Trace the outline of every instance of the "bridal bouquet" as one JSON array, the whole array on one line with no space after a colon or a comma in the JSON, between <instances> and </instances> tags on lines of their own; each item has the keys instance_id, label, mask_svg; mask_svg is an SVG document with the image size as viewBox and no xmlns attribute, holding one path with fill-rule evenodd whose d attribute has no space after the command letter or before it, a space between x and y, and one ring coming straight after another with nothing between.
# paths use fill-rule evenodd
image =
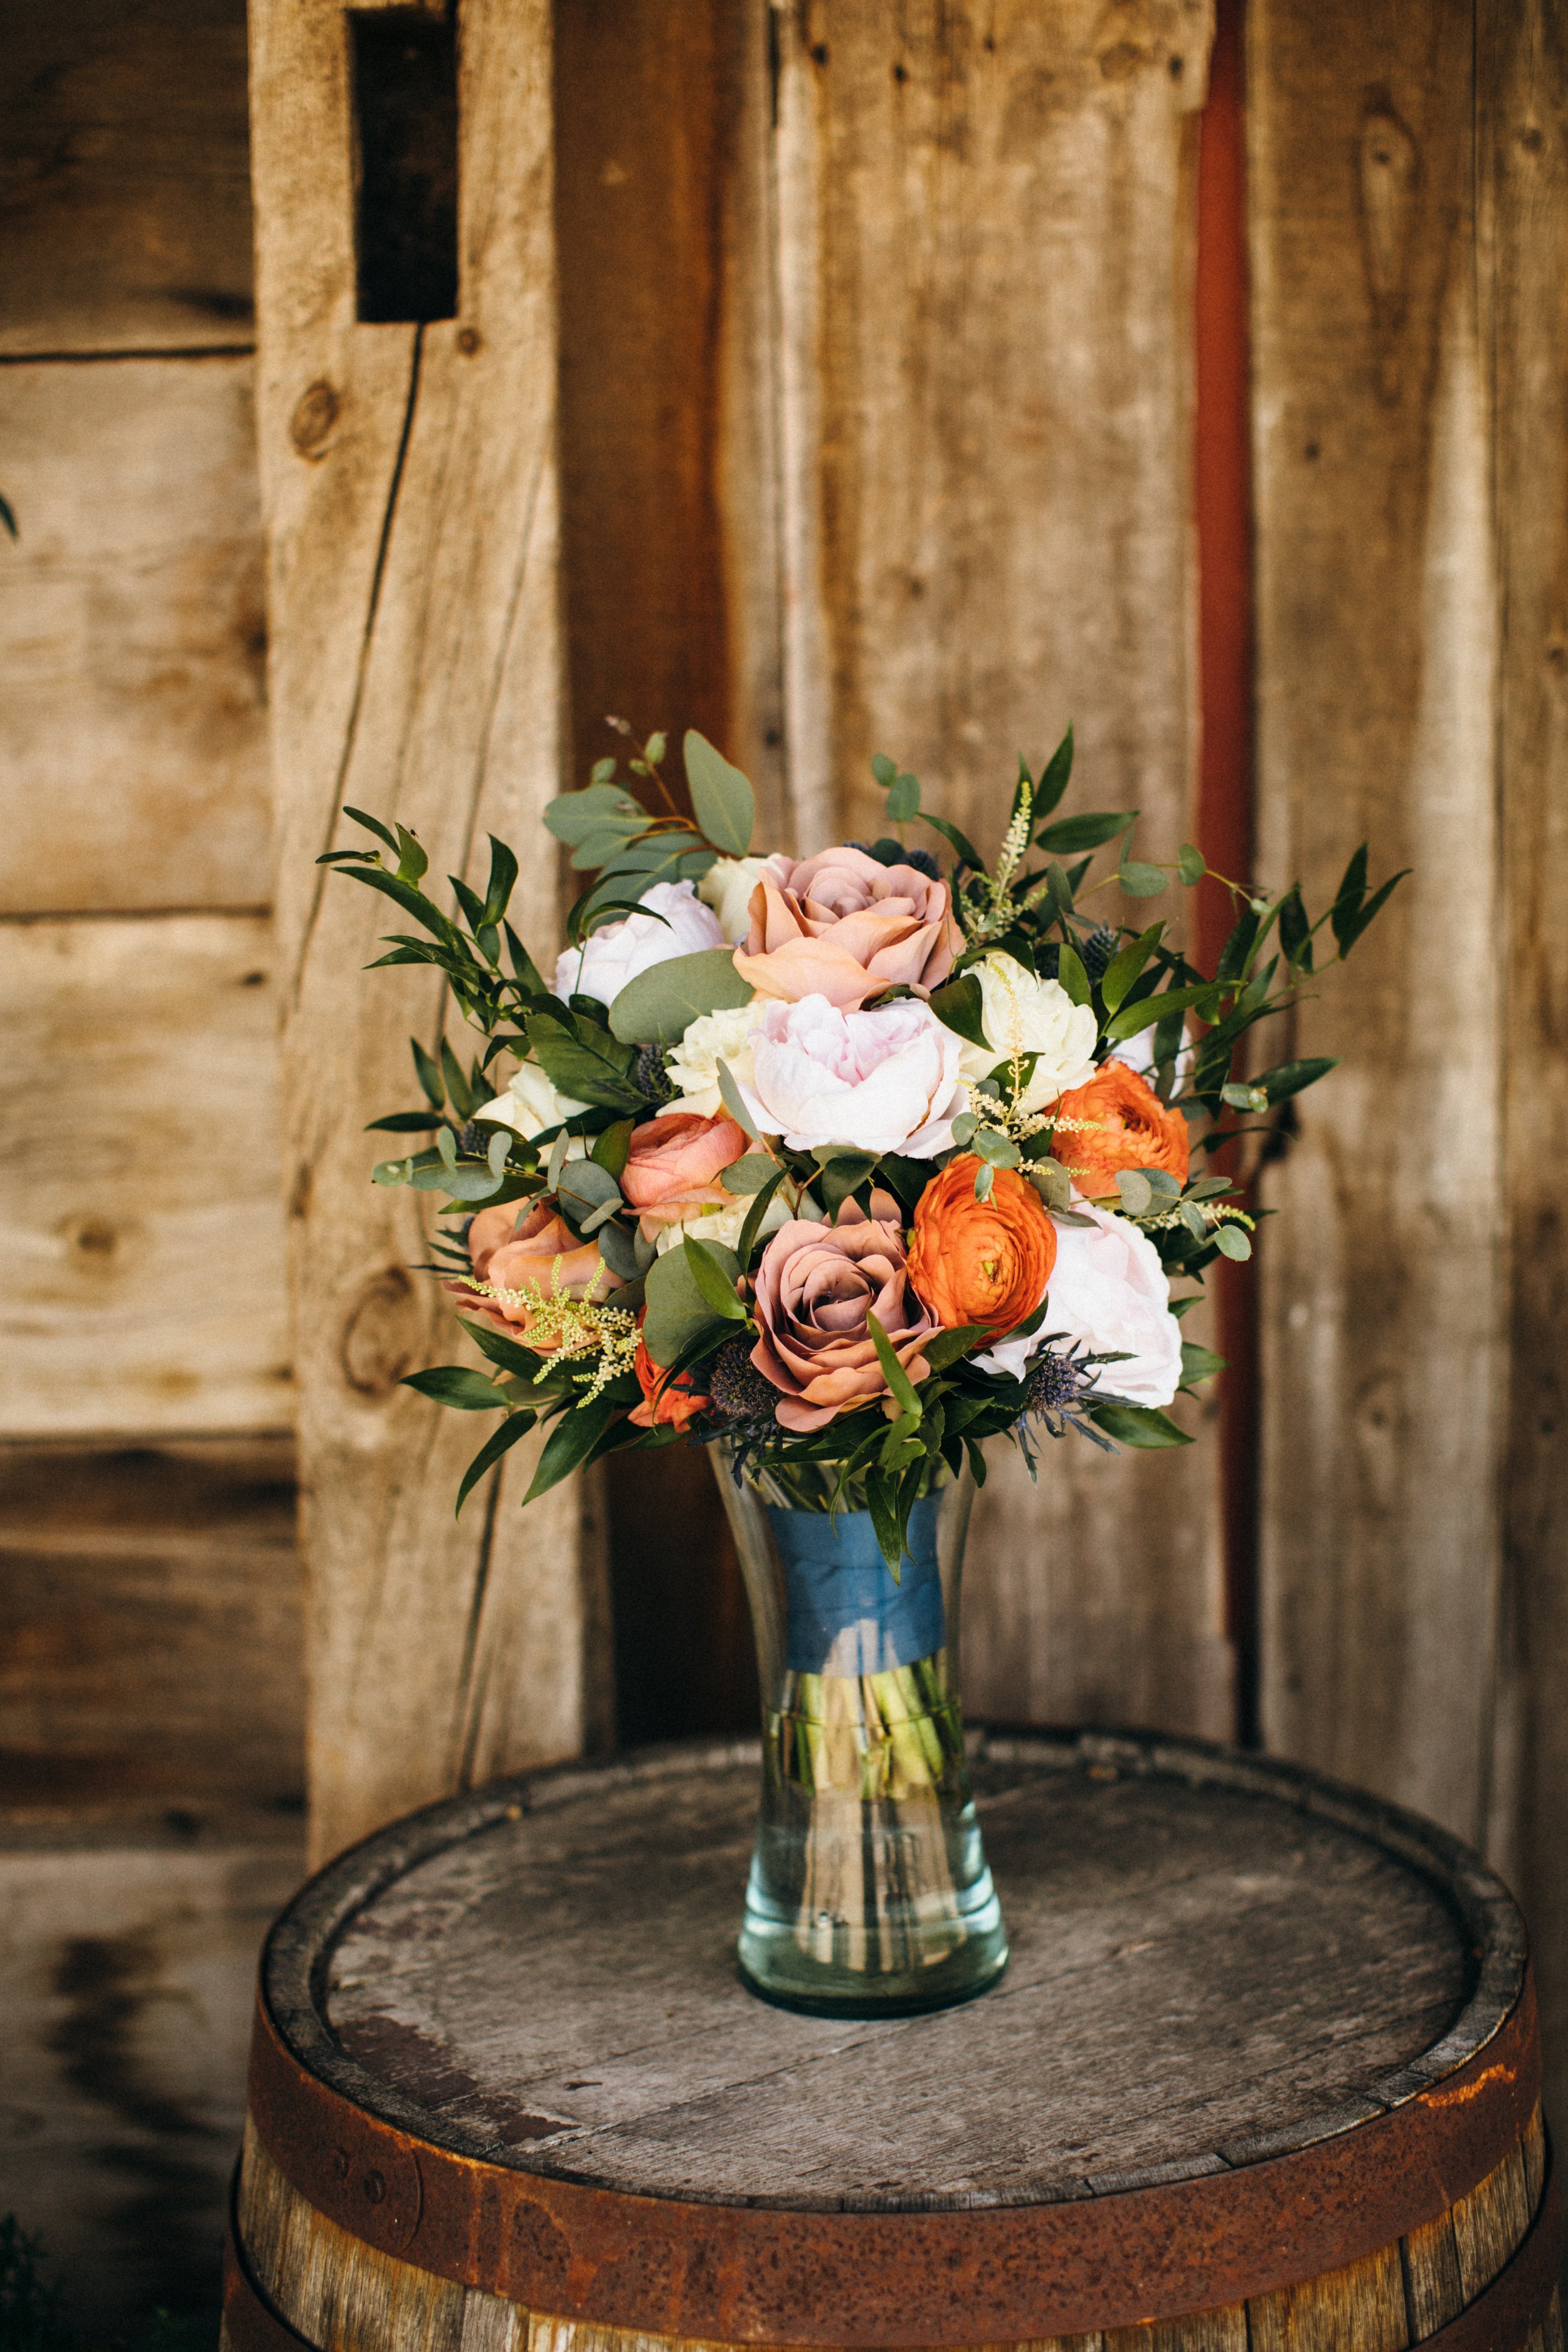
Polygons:
<instances>
[{"instance_id":1,"label":"bridal bouquet","mask_svg":"<svg viewBox=\"0 0 1568 2352\"><path fill-rule=\"evenodd\" d=\"M450 1407L500 1416L464 1477L458 1498L536 1424L552 1423L526 1500L611 1450L720 1440L782 1506L865 1511L896 1575L913 1510L949 1468L984 1479L984 1440L1007 1435L1032 1459L1037 1432L1149 1448L1191 1442L1165 1409L1222 1361L1180 1332L1215 1260L1249 1255L1251 1223L1214 1155L1334 1066L1318 1057L1235 1075L1241 1041L1323 965L1344 958L1401 877L1369 891L1365 846L1355 852L1331 906L1313 920L1297 886L1268 897L1229 881L1237 919L1212 975L1155 921L1140 929L1096 916L1097 893L1146 902L1208 870L1190 845L1167 866L1133 856L1134 810L1057 815L1072 772L1071 731L1037 777L1022 762L1006 829L992 862L954 825L922 809L918 780L878 757L889 835L796 857L753 853L754 798L746 778L695 731L684 739L689 817L665 785L663 736L627 753L550 805L545 821L592 883L570 911L566 947L546 977L506 919L518 860L494 838L485 893L453 877L454 915L425 894L426 856L407 829L347 810L384 846L329 853L419 927L393 936L382 964L434 963L482 1044L471 1058L411 1045L423 1104L374 1123L429 1142L375 1169L375 1181L443 1194L437 1272L490 1371L456 1364L413 1374L408 1384ZM917 819L932 831L949 864L903 837Z\"/></svg>"}]
</instances>

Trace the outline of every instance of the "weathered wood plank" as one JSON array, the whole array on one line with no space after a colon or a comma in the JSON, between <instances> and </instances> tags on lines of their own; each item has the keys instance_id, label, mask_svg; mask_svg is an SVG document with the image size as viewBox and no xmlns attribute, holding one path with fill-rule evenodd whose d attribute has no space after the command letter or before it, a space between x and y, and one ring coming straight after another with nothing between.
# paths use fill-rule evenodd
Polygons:
<instances>
[{"instance_id":1,"label":"weathered wood plank","mask_svg":"<svg viewBox=\"0 0 1568 2352\"><path fill-rule=\"evenodd\" d=\"M1568 1574L1564 1571L1563 1331L1568 1314L1568 1245L1554 1166L1568 1145L1568 905L1563 880L1568 847L1568 23L1560 5L1531 1L1479 9L1481 169L1490 253L1493 407L1500 627L1496 776L1505 941L1502 1103L1510 1389L1500 1486L1505 1581L1490 1843L1531 1915L1538 1955L1549 2116L1568 2117L1568 1865L1562 1828L1568 1803L1568 1727L1560 1698L1568 1651Z\"/></svg>"},{"instance_id":2,"label":"weathered wood plank","mask_svg":"<svg viewBox=\"0 0 1568 2352\"><path fill-rule=\"evenodd\" d=\"M461 71L461 320L423 328L355 325L344 14L333 0L269 0L251 12L263 499L268 531L281 983L286 1005L286 1143L299 1320L301 1471L312 1592L310 1628L312 1848L322 1854L411 1804L518 1761L571 1753L594 1736L604 1713L595 1652L603 1575L571 1487L519 1517L532 1460L523 1447L454 1528L450 1496L479 1433L395 1385L414 1364L455 1355L447 1307L428 1279L405 1270L429 1254L411 1195L372 1191L363 1122L405 1093L407 1032L435 1039L443 1015L440 988L415 975L359 976L385 929L377 900L313 868L345 799L401 818L422 835L436 871L483 871L487 828L527 845L561 775L549 11L484 0L464 11ZM515 918L526 936L547 940L558 924L555 861L525 854Z\"/></svg>"},{"instance_id":3,"label":"weathered wood plank","mask_svg":"<svg viewBox=\"0 0 1568 2352\"><path fill-rule=\"evenodd\" d=\"M292 1393L285 1322L276 1125L276 1054L268 923L254 915L174 915L140 919L47 919L0 924L0 994L7 1007L0 1047L5 1141L0 1159L0 1432L8 1437L262 1431L289 1425Z\"/></svg>"},{"instance_id":4,"label":"weathered wood plank","mask_svg":"<svg viewBox=\"0 0 1568 2352\"><path fill-rule=\"evenodd\" d=\"M1205 86L1210 10L1173 0L1142 9L1007 5L978 16L923 3L893 15L863 0L804 0L781 13L776 183L789 778L804 846L878 829L880 805L867 763L878 749L898 754L925 779L931 804L986 842L1000 828L1019 748L1043 758L1069 717L1076 719L1088 806L1142 806L1152 837L1170 850L1194 827L1196 691L1189 519L1194 130ZM1037 1490L1016 1456L1001 1459L975 1512L966 1625L966 1694L972 1708L1005 1719L1142 1718L1225 1735L1232 1724L1216 1502L1214 1433L1189 1454L1097 1461L1078 1444L1048 1449Z\"/></svg>"},{"instance_id":5,"label":"weathered wood plank","mask_svg":"<svg viewBox=\"0 0 1568 2352\"><path fill-rule=\"evenodd\" d=\"M1268 1204L1281 1213L1264 1245L1263 1717L1268 1743L1421 1807L1472 1838L1484 1830L1500 1564L1495 1501L1501 1391L1500 1159L1492 570L1485 372L1474 300L1472 12L1464 0L1301 9L1264 0L1249 18L1258 530L1260 867L1279 883L1300 874L1321 906L1358 840L1372 835L1377 873L1409 865L1415 875L1357 953L1353 975L1300 1008L1283 1050L1344 1056L1330 1086L1301 1099L1298 1142L1265 1181Z\"/></svg>"},{"instance_id":6,"label":"weathered wood plank","mask_svg":"<svg viewBox=\"0 0 1568 2352\"><path fill-rule=\"evenodd\" d=\"M7 226L0 256L0 353L226 346L247 341L250 330L250 217L245 96L244 0L146 0L129 9L119 0L56 0L47 7L9 13L0 66L0 204Z\"/></svg>"},{"instance_id":7,"label":"weathered wood plank","mask_svg":"<svg viewBox=\"0 0 1568 2352\"><path fill-rule=\"evenodd\" d=\"M55 1806L107 1797L303 1805L303 1591L296 1544L292 1447L286 1438L107 1450L68 1445L0 1447L0 1803Z\"/></svg>"},{"instance_id":8,"label":"weathered wood plank","mask_svg":"<svg viewBox=\"0 0 1568 2352\"><path fill-rule=\"evenodd\" d=\"M45 1844L0 1820L0 1998L5 2019L5 2097L0 2107L0 2211L16 2211L23 2228L41 2232L85 2341L105 2345L158 2302L180 2311L209 2306L231 2168L241 2126L257 1952L270 1916L298 1881L303 1861L299 1823L272 1818L216 1829L196 1811L133 1833L52 1824Z\"/></svg>"},{"instance_id":9,"label":"weathered wood plank","mask_svg":"<svg viewBox=\"0 0 1568 2352\"><path fill-rule=\"evenodd\" d=\"M0 887L0 913L265 906L272 887L263 680L265 638L250 360L212 356L99 364L29 363L0 368L1 488L17 516L21 540L0 550L0 761L7 852Z\"/></svg>"}]
</instances>

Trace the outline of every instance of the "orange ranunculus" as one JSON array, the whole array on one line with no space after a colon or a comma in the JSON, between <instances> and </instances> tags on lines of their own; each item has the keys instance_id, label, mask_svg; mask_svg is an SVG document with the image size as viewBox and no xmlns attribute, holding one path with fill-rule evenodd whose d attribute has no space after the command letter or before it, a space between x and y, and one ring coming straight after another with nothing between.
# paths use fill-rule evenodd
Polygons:
<instances>
[{"instance_id":1,"label":"orange ranunculus","mask_svg":"<svg viewBox=\"0 0 1568 2352\"><path fill-rule=\"evenodd\" d=\"M749 1140L741 1127L727 1116L706 1117L688 1112L672 1112L641 1124L633 1130L627 1161L620 1181L625 1200L640 1212L640 1226L645 1241L653 1241L660 1228L679 1223L707 1208L732 1206L732 1198L717 1180L723 1170L747 1152Z\"/></svg>"},{"instance_id":2,"label":"orange ranunculus","mask_svg":"<svg viewBox=\"0 0 1568 2352\"><path fill-rule=\"evenodd\" d=\"M497 1295L479 1294L457 1282L447 1286L462 1312L488 1323L510 1337L525 1339L542 1353L552 1351L558 1340L529 1337L541 1301L557 1294L600 1302L619 1286L619 1279L603 1260L596 1239L579 1240L548 1200L538 1202L524 1213L510 1203L482 1210L472 1219L467 1237L473 1276Z\"/></svg>"},{"instance_id":3,"label":"orange ranunculus","mask_svg":"<svg viewBox=\"0 0 1568 2352\"><path fill-rule=\"evenodd\" d=\"M926 1187L916 1207L908 1270L912 1286L945 1328L979 1324L991 1339L1001 1338L1031 1315L1043 1299L1057 1254L1057 1232L1035 1188L1014 1169L996 1168L988 1198L976 1199L974 1185L981 1160L972 1153L954 1158Z\"/></svg>"},{"instance_id":4,"label":"orange ranunculus","mask_svg":"<svg viewBox=\"0 0 1568 2352\"><path fill-rule=\"evenodd\" d=\"M1163 1170L1184 1185L1189 1171L1189 1139L1185 1118L1163 1104L1142 1076L1115 1058L1103 1062L1088 1083L1061 1096L1053 1108L1059 1122L1053 1146L1054 1156L1068 1171L1079 1193L1090 1198L1115 1197L1117 1171L1150 1167Z\"/></svg>"},{"instance_id":5,"label":"orange ranunculus","mask_svg":"<svg viewBox=\"0 0 1568 2352\"><path fill-rule=\"evenodd\" d=\"M639 1332L634 1366L642 1392L642 1401L629 1414L631 1424L647 1429L669 1426L684 1433L692 1418L710 1405L709 1396L693 1391L689 1375L681 1375L659 1387L664 1370L649 1357L640 1329L645 1316L638 1312Z\"/></svg>"}]
</instances>

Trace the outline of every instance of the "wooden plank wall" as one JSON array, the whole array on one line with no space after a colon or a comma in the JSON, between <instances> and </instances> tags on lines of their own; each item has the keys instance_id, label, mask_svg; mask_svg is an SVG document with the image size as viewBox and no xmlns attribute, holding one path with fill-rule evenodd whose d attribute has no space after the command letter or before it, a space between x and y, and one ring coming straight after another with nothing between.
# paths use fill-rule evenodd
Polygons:
<instances>
[{"instance_id":1,"label":"wooden plank wall","mask_svg":"<svg viewBox=\"0 0 1568 2352\"><path fill-rule=\"evenodd\" d=\"M1564 207L1568 25L1560 7L1426 0L1315 9L1255 0L1250 67L1258 554L1260 866L1326 893L1352 842L1370 833L1380 869L1409 864L1414 876L1358 957L1352 987L1330 986L1296 1020L1294 1050L1345 1056L1331 1085L1301 1102L1295 1149L1267 1178L1267 1200L1284 1213L1263 1247L1263 1725L1268 1743L1414 1804L1488 1847L1524 1895L1535 1929L1555 2112L1568 2105L1568 1888L1561 1827L1567 1794L1560 1693L1565 1643L1560 1391L1565 1286L1558 1155L1563 1134L1562 834L1563 824Z\"/></svg>"},{"instance_id":2,"label":"wooden plank wall","mask_svg":"<svg viewBox=\"0 0 1568 2352\"><path fill-rule=\"evenodd\" d=\"M0 2117L0 2208L43 2234L87 2336L104 2343L150 2304L211 2312L225 2187L241 2108L250 1975L259 1932L302 1864L302 1637L278 1148L261 547L253 416L244 9L239 0L66 1L8 13L0 37L0 481L21 535L0 540L0 778L5 843L0 901L0 1997L6 2021L6 2097Z\"/></svg>"}]
</instances>

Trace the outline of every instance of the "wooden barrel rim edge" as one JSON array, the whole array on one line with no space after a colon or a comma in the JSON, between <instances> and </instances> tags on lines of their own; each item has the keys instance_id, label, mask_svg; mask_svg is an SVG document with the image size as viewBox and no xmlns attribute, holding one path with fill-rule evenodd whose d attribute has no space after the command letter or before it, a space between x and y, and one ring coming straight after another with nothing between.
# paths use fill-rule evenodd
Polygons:
<instances>
[{"instance_id":1,"label":"wooden barrel rim edge","mask_svg":"<svg viewBox=\"0 0 1568 2352\"><path fill-rule=\"evenodd\" d=\"M1534 2002L1519 1914L1506 1890L1468 1850L1429 1823L1316 1777L1196 1742L1135 1735L1017 1733L979 1742L999 1763L1033 1759L1240 1788L1320 1815L1404 1853L1454 1900L1485 1954L1471 2000L1438 2044L1373 2087L1381 2116L1363 2098L1285 2134L1231 2147L1219 2170L1173 2171L1156 2185L1016 2204L973 2200L921 2208L637 2196L465 2152L346 2055L328 2032L310 1963L351 1915L423 1857L489 1823L604 1787L755 1761L755 1743L710 1743L511 1780L411 1816L331 1863L289 1906L266 1947L252 2063L251 2121L273 2161L307 2202L365 2242L448 2279L581 2320L653 2332L770 2341L801 2340L801 2258L807 2250L826 2338L952 2342L952 2318L979 2337L1061 2334L1210 2308L1367 2258L1468 2193L1519 2140L1540 2091ZM1126 2293L1121 2317L1106 2311L1106 2278Z\"/></svg>"}]
</instances>

